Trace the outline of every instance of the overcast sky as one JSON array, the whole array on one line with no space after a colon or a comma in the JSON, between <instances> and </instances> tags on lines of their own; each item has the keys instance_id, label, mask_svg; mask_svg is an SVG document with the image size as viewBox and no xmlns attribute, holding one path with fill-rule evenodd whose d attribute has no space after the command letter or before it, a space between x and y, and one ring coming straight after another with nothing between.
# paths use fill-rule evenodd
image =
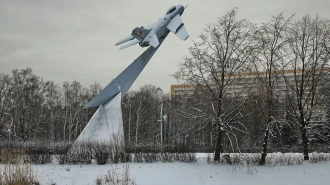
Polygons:
<instances>
[{"instance_id":1,"label":"overcast sky","mask_svg":"<svg viewBox=\"0 0 330 185\"><path fill-rule=\"evenodd\" d=\"M296 19L300 18L304 15L309 14L314 18L316 14L324 18L330 18L330 0L180 0L66 0L0 0L0 73L10 74L13 69L24 69L30 66L35 73L45 80L52 80L61 86L64 81L78 81L87 87L96 81L104 87L146 49L137 45L120 51L114 45L117 41L130 34L135 27L146 26L158 20L167 10L170 6L180 4L189 5L183 14L182 18L189 33L190 37L184 42L171 33L142 72L131 88L135 90L146 84L152 84L160 87L166 92L170 92L170 85L178 83L170 75L177 71L178 65L188 53L188 49L192 44L192 40L198 41L198 35L202 33L207 24L216 22L217 18L222 16L234 7L238 8L237 18L244 18L252 22L257 23L270 20L271 17L282 12L287 16L294 14Z\"/></svg>"}]
</instances>

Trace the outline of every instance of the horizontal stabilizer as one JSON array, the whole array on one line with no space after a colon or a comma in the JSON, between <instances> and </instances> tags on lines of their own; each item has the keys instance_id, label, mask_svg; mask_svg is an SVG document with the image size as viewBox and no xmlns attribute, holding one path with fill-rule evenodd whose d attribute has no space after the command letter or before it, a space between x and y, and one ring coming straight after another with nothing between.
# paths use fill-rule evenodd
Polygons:
<instances>
[{"instance_id":1,"label":"horizontal stabilizer","mask_svg":"<svg viewBox=\"0 0 330 185\"><path fill-rule=\"evenodd\" d=\"M175 16L168 25L167 28L173 33L177 35L180 39L185 40L189 37L189 35L179 14Z\"/></svg>"},{"instance_id":2,"label":"horizontal stabilizer","mask_svg":"<svg viewBox=\"0 0 330 185\"><path fill-rule=\"evenodd\" d=\"M135 38L131 35L130 35L126 37L117 42L115 45L116 46L129 41L134 39Z\"/></svg>"},{"instance_id":3,"label":"horizontal stabilizer","mask_svg":"<svg viewBox=\"0 0 330 185\"><path fill-rule=\"evenodd\" d=\"M131 35L135 37L135 38L141 42L145 39L145 37L149 34L150 30L148 29L136 27L132 32L132 33Z\"/></svg>"},{"instance_id":4,"label":"horizontal stabilizer","mask_svg":"<svg viewBox=\"0 0 330 185\"><path fill-rule=\"evenodd\" d=\"M121 47L120 48L119 50L121 50L134 45L140 42L139 40L134 39L134 40L128 43Z\"/></svg>"}]
</instances>

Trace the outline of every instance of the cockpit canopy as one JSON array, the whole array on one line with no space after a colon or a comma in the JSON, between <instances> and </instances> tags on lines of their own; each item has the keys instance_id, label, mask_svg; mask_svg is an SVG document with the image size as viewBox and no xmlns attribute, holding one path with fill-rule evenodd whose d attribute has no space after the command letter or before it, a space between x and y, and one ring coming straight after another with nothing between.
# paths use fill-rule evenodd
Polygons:
<instances>
[{"instance_id":1,"label":"cockpit canopy","mask_svg":"<svg viewBox=\"0 0 330 185\"><path fill-rule=\"evenodd\" d=\"M167 10L166 14L172 13L172 12L176 10L176 6L172 6Z\"/></svg>"}]
</instances>

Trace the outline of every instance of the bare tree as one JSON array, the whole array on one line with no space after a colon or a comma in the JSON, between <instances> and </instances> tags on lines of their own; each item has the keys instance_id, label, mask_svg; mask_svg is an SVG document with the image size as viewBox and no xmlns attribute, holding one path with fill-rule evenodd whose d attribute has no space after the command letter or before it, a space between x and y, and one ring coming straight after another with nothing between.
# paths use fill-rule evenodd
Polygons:
<instances>
[{"instance_id":1,"label":"bare tree","mask_svg":"<svg viewBox=\"0 0 330 185\"><path fill-rule=\"evenodd\" d=\"M136 100L135 109L136 118L135 123L136 123L135 130L135 143L137 146L138 142L139 130L141 126L143 126L144 123L146 118L147 111L145 106L143 106L143 100L144 96L141 92L140 94L136 96Z\"/></svg>"},{"instance_id":2,"label":"bare tree","mask_svg":"<svg viewBox=\"0 0 330 185\"><path fill-rule=\"evenodd\" d=\"M205 94L207 98L203 100L199 100L208 104L208 110L211 108L211 112L205 112L208 116L209 120L213 123L217 137L215 147L215 152L214 161L220 161L220 153L223 148L223 139L226 134L225 131L229 131L231 129L229 125L230 121L225 121L227 113L226 110L232 110L227 106L237 106L231 103L224 105L224 100L229 99L230 94L228 88L236 77L236 73L241 70L246 62L250 59L251 53L253 50L253 41L250 36L253 32L253 26L246 20L236 20L236 9L233 9L217 20L217 23L209 24L205 30L205 33L199 36L201 40L200 42L194 42L193 47L189 48L190 56L184 58L184 62L180 63L178 72L173 75L179 82L184 82L190 84L195 84L200 89L200 93ZM196 109L197 113L204 110ZM232 99L236 102L235 98Z\"/></svg>"},{"instance_id":3,"label":"bare tree","mask_svg":"<svg viewBox=\"0 0 330 185\"><path fill-rule=\"evenodd\" d=\"M132 108L133 94L134 94L133 91L128 91L122 100L122 110L123 120L124 134L125 140L127 143L131 143L131 136L132 118L132 112L133 106Z\"/></svg>"},{"instance_id":4,"label":"bare tree","mask_svg":"<svg viewBox=\"0 0 330 185\"><path fill-rule=\"evenodd\" d=\"M82 87L82 86L79 82L75 81L70 84L69 82L65 82L63 85L64 97L64 101L65 115L63 129L63 137L65 141L66 139L70 142L77 138L80 133L84 127L87 123L88 118L86 119L87 114L85 114L85 109L82 108L87 104L88 100L92 98L90 94L88 89ZM92 86L92 91L95 90Z\"/></svg>"},{"instance_id":5,"label":"bare tree","mask_svg":"<svg viewBox=\"0 0 330 185\"><path fill-rule=\"evenodd\" d=\"M276 91L279 87L278 86L280 78L280 72L284 70L286 53L285 51L288 40L285 36L285 34L289 26L292 16L288 19L284 18L282 13L274 17L272 17L271 21L262 24L255 32L254 38L257 42L257 50L255 50L253 64L257 75L256 79L257 79L256 83L257 85L254 89L260 101L256 104L261 112L262 113L265 125L265 133L263 139L263 148L261 157L260 162L261 165L265 164L265 160L267 153L268 140L270 132L271 125L278 122L278 118L276 117L274 112L276 97ZM258 99L254 100L258 101Z\"/></svg>"},{"instance_id":6,"label":"bare tree","mask_svg":"<svg viewBox=\"0 0 330 185\"><path fill-rule=\"evenodd\" d=\"M13 89L11 93L11 105L14 110L13 118L14 116L13 135L17 138L26 141L30 139L36 139L37 133L41 131L45 122L43 103L44 103L43 88L43 83L41 79L37 76L33 74L31 68L27 68L20 71L14 69L12 73L13 83Z\"/></svg>"},{"instance_id":7,"label":"bare tree","mask_svg":"<svg viewBox=\"0 0 330 185\"><path fill-rule=\"evenodd\" d=\"M56 139L58 128L57 124L58 125L60 125L62 120L61 118L62 116L62 103L63 99L60 87L57 85L55 85L53 81L48 81L44 83L44 93L45 100L44 107L47 111L45 113L46 118L47 116L47 121L48 123L45 130L44 135L46 136L50 136L50 140L54 142L57 138Z\"/></svg>"},{"instance_id":8,"label":"bare tree","mask_svg":"<svg viewBox=\"0 0 330 185\"><path fill-rule=\"evenodd\" d=\"M320 103L324 98L319 95L319 90L323 83L329 80L329 52L327 52L327 47L329 43L330 26L328 21L324 19L320 19L317 15L315 19L312 19L307 15L301 19L295 22L295 23L289 31L288 34L290 38L290 45L289 49L291 53L290 58L290 68L293 72L293 76L284 76L286 81L286 92L287 100L291 109L287 109L287 113L291 116L295 123L300 126L302 140L304 160L309 160L308 149L308 130L312 129L313 126L317 125L318 118L315 116L320 108Z\"/></svg>"},{"instance_id":9,"label":"bare tree","mask_svg":"<svg viewBox=\"0 0 330 185\"><path fill-rule=\"evenodd\" d=\"M130 143L131 137L134 136L135 144L150 144L156 142L156 136L159 135L160 126L157 122L159 114L157 110L160 104L159 98L156 93L156 87L151 85L146 85L142 87L137 91L131 91L126 94L122 102L123 117L125 137L127 138L128 143Z\"/></svg>"},{"instance_id":10,"label":"bare tree","mask_svg":"<svg viewBox=\"0 0 330 185\"><path fill-rule=\"evenodd\" d=\"M316 142L321 143L328 145L330 144L330 134L329 136L330 130L330 81L329 77L327 78L325 78L326 82L323 83L320 90L320 95L318 96L324 97L320 103L321 107L322 105L321 111L322 109L324 113L323 117L323 121L321 123L317 124L316 131L313 139L313 135L309 137L311 138L311 140Z\"/></svg>"},{"instance_id":11,"label":"bare tree","mask_svg":"<svg viewBox=\"0 0 330 185\"><path fill-rule=\"evenodd\" d=\"M4 136L2 135L6 136L9 134L8 129L10 129L11 122L11 118L8 114L13 115L11 99L12 85L12 78L8 75L0 74L0 137ZM7 132L2 132L5 131Z\"/></svg>"}]
</instances>

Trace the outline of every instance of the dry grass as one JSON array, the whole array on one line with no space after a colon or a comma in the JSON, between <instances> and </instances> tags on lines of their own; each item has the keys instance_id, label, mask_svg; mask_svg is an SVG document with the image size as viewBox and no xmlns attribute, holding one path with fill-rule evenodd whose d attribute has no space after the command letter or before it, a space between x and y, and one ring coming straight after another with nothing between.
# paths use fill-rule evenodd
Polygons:
<instances>
[{"instance_id":1,"label":"dry grass","mask_svg":"<svg viewBox=\"0 0 330 185\"><path fill-rule=\"evenodd\" d=\"M135 181L130 177L130 170L128 165L124 165L126 166L123 166L123 172L121 173L118 172L118 168L116 167L114 167L110 170L108 170L108 174L107 174L102 177L97 177L96 181L95 179L96 185L136 185Z\"/></svg>"},{"instance_id":2,"label":"dry grass","mask_svg":"<svg viewBox=\"0 0 330 185\"><path fill-rule=\"evenodd\" d=\"M39 183L36 177L34 172L31 167L31 166L28 162L27 164L27 159L25 154L23 150L16 149L12 150L8 149L5 149L1 151L1 158L0 179L0 185L39 185Z\"/></svg>"}]
</instances>

